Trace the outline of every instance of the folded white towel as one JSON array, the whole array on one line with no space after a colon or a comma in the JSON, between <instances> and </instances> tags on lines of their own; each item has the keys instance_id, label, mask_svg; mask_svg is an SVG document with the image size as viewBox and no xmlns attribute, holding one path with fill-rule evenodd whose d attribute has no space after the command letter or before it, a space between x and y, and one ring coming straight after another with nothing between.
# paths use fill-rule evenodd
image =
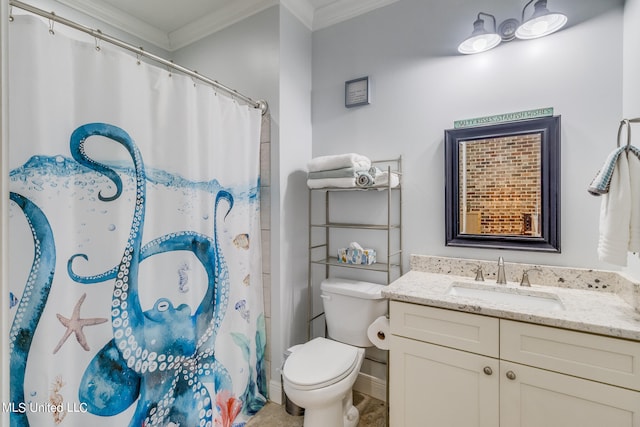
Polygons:
<instances>
[{"instance_id":1,"label":"folded white towel","mask_svg":"<svg viewBox=\"0 0 640 427\"><path fill-rule=\"evenodd\" d=\"M311 159L308 163L308 171L313 172L345 168L351 167L364 170L368 170L371 166L371 160L365 156L355 153L346 153L346 154L322 156Z\"/></svg>"},{"instance_id":2,"label":"folded white towel","mask_svg":"<svg viewBox=\"0 0 640 427\"><path fill-rule=\"evenodd\" d=\"M377 175L372 185L359 185L356 178L331 178L307 179L307 185L309 189L332 188L379 188L381 189L387 187L389 180L389 173L385 171ZM400 180L398 173L391 173L391 180L390 187L393 188L398 187Z\"/></svg>"},{"instance_id":3,"label":"folded white towel","mask_svg":"<svg viewBox=\"0 0 640 427\"><path fill-rule=\"evenodd\" d=\"M347 167L349 168L344 168L311 172L308 173L308 178L311 179L338 178L345 178L356 177L364 170L351 167Z\"/></svg>"},{"instance_id":4,"label":"folded white towel","mask_svg":"<svg viewBox=\"0 0 640 427\"><path fill-rule=\"evenodd\" d=\"M350 178L330 178L312 179L308 179L307 182L308 188L312 189L327 188L356 188L356 178L352 177Z\"/></svg>"},{"instance_id":5,"label":"folded white towel","mask_svg":"<svg viewBox=\"0 0 640 427\"><path fill-rule=\"evenodd\" d=\"M622 266L627 266L627 253L630 239L631 195L631 184L629 174L628 156L624 153L619 155L612 172L608 192L604 194L601 204L599 229L598 256L599 260Z\"/></svg>"}]
</instances>

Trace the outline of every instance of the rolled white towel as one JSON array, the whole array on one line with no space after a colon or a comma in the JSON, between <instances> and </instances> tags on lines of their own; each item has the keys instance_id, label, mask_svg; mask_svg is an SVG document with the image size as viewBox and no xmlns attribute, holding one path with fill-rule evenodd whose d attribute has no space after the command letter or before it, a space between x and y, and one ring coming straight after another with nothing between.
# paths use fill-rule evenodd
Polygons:
<instances>
[{"instance_id":1,"label":"rolled white towel","mask_svg":"<svg viewBox=\"0 0 640 427\"><path fill-rule=\"evenodd\" d=\"M371 160L365 156L355 153L348 153L344 154L322 156L311 159L308 163L308 171L313 172L352 167L357 169L368 170L371 166Z\"/></svg>"},{"instance_id":2,"label":"rolled white towel","mask_svg":"<svg viewBox=\"0 0 640 427\"><path fill-rule=\"evenodd\" d=\"M374 177L374 182L373 187L384 187L388 186L394 188L398 186L400 182L399 176L397 173L391 172L390 176L388 171L382 171Z\"/></svg>"},{"instance_id":3,"label":"rolled white towel","mask_svg":"<svg viewBox=\"0 0 640 427\"><path fill-rule=\"evenodd\" d=\"M370 186L374 184L374 177L368 172L370 171L362 171L357 173L356 178L356 184L360 187L366 187Z\"/></svg>"}]
</instances>

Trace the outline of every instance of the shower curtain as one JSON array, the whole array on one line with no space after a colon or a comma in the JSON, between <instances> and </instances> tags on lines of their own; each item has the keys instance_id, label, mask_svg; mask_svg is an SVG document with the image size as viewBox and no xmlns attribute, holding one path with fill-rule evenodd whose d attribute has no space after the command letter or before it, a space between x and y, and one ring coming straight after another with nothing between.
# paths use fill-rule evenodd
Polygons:
<instances>
[{"instance_id":1,"label":"shower curtain","mask_svg":"<svg viewBox=\"0 0 640 427\"><path fill-rule=\"evenodd\" d=\"M19 15L9 24L10 188L10 297L10 342L1 349L10 352L10 404L3 403L3 411L10 411L11 426L241 426L266 403L265 326L262 295L259 210L259 157L260 111L237 102L190 78L141 61L134 55L70 29L30 15Z\"/></svg>"}]
</instances>

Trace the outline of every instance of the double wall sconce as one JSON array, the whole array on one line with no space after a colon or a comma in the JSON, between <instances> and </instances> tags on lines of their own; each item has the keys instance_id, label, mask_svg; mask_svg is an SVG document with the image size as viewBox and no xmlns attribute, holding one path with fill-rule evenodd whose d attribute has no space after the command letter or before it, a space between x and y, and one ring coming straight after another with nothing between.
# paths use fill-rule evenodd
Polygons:
<instances>
[{"instance_id":1,"label":"double wall sconce","mask_svg":"<svg viewBox=\"0 0 640 427\"><path fill-rule=\"evenodd\" d=\"M484 52L493 48L502 42L510 41L515 38L522 39L532 39L542 37L550 34L562 28L567 23L567 18L564 14L556 12L550 12L547 8L547 0L530 0L523 8L521 22L513 18L507 19L497 26L495 16L482 12L478 13L477 18L473 25L474 29L471 35L458 46L458 52L465 54L472 54ZM490 17L493 21L493 32L486 30L484 25L484 21L480 16ZM525 20L525 14L527 7L533 3L535 1L533 14L529 19Z\"/></svg>"}]
</instances>

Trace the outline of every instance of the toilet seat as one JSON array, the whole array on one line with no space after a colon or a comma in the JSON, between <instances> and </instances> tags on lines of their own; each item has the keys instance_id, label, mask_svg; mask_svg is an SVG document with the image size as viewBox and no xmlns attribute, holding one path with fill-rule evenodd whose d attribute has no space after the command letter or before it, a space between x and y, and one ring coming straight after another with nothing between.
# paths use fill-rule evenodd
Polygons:
<instances>
[{"instance_id":1,"label":"toilet seat","mask_svg":"<svg viewBox=\"0 0 640 427\"><path fill-rule=\"evenodd\" d=\"M290 384L300 390L316 389L328 386L337 382L348 376L358 364L358 351L355 347L320 337L312 340L303 345L289 356L283 368L283 374Z\"/></svg>"}]
</instances>

